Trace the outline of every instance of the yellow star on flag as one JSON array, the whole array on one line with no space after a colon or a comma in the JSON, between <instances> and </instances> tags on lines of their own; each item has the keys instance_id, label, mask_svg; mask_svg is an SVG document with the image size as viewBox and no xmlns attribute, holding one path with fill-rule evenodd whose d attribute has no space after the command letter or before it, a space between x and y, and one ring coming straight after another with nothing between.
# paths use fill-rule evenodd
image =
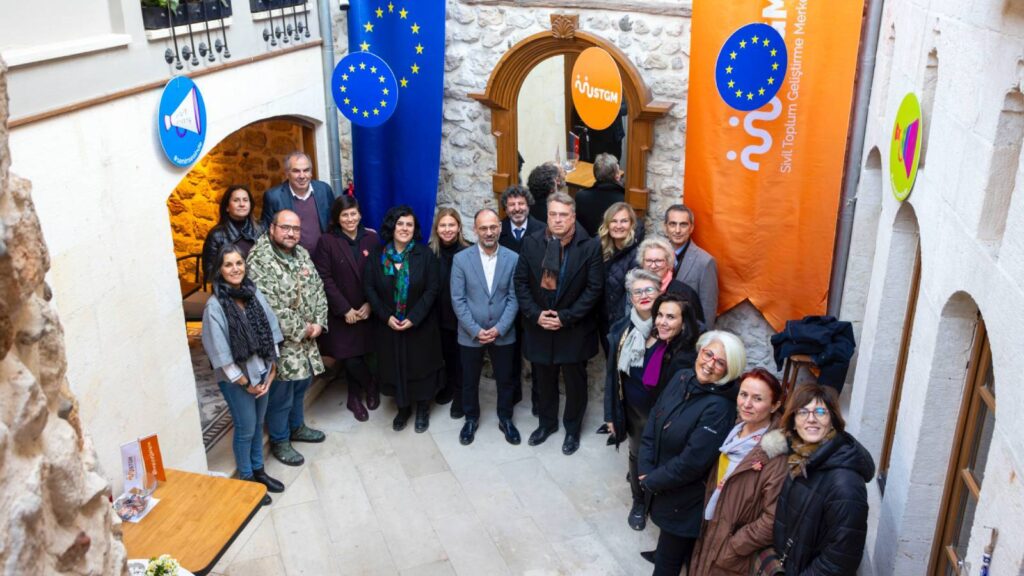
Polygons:
<instances>
[{"instance_id":1,"label":"yellow star on flag","mask_svg":"<svg viewBox=\"0 0 1024 576\"><path fill-rule=\"evenodd\" d=\"M735 82L732 80L730 80L727 84L728 87L730 88L734 88Z\"/></svg>"},{"instance_id":2,"label":"yellow star on flag","mask_svg":"<svg viewBox=\"0 0 1024 576\"><path fill-rule=\"evenodd\" d=\"M388 6L388 12L391 13L392 13L394 8L394 4L393 3L389 3Z\"/></svg>"},{"instance_id":3,"label":"yellow star on flag","mask_svg":"<svg viewBox=\"0 0 1024 576\"><path fill-rule=\"evenodd\" d=\"M353 106L352 109L352 111L354 114L359 112L358 107Z\"/></svg>"},{"instance_id":4,"label":"yellow star on flag","mask_svg":"<svg viewBox=\"0 0 1024 576\"><path fill-rule=\"evenodd\" d=\"M749 92L747 94L747 98L748 100L752 100L753 98L753 93Z\"/></svg>"},{"instance_id":5,"label":"yellow star on flag","mask_svg":"<svg viewBox=\"0 0 1024 576\"><path fill-rule=\"evenodd\" d=\"M741 90L737 90L735 93L736 98L737 97L741 97L742 96L742 92Z\"/></svg>"},{"instance_id":6,"label":"yellow star on flag","mask_svg":"<svg viewBox=\"0 0 1024 576\"><path fill-rule=\"evenodd\" d=\"M420 27L418 24L414 23L411 27L411 28L413 34L418 34Z\"/></svg>"},{"instance_id":7,"label":"yellow star on flag","mask_svg":"<svg viewBox=\"0 0 1024 576\"><path fill-rule=\"evenodd\" d=\"M774 83L774 79L773 77L769 77L767 80L767 82L769 85L773 85Z\"/></svg>"},{"instance_id":8,"label":"yellow star on flag","mask_svg":"<svg viewBox=\"0 0 1024 576\"><path fill-rule=\"evenodd\" d=\"M399 13L401 19L405 19L407 16L408 12L404 8L402 9L401 9Z\"/></svg>"},{"instance_id":9,"label":"yellow star on flag","mask_svg":"<svg viewBox=\"0 0 1024 576\"><path fill-rule=\"evenodd\" d=\"M418 54L422 54L424 49L425 48L421 45L423 44L417 44L416 48L415 46L416 52Z\"/></svg>"},{"instance_id":10,"label":"yellow star on flag","mask_svg":"<svg viewBox=\"0 0 1024 576\"><path fill-rule=\"evenodd\" d=\"M343 74L342 77L343 81L347 81L348 80L348 76L347 74Z\"/></svg>"},{"instance_id":11,"label":"yellow star on flag","mask_svg":"<svg viewBox=\"0 0 1024 576\"><path fill-rule=\"evenodd\" d=\"M741 49L746 47L746 42L745 40L741 40L739 43Z\"/></svg>"},{"instance_id":12,"label":"yellow star on flag","mask_svg":"<svg viewBox=\"0 0 1024 576\"><path fill-rule=\"evenodd\" d=\"M347 105L350 104L350 99L346 97L346 98L343 99L343 103Z\"/></svg>"},{"instance_id":13,"label":"yellow star on flag","mask_svg":"<svg viewBox=\"0 0 1024 576\"><path fill-rule=\"evenodd\" d=\"M765 94L765 90L763 87L758 90L758 94L762 96Z\"/></svg>"},{"instance_id":14,"label":"yellow star on flag","mask_svg":"<svg viewBox=\"0 0 1024 576\"><path fill-rule=\"evenodd\" d=\"M373 108L373 114L376 116L380 115L379 114L379 109L375 108L374 110Z\"/></svg>"},{"instance_id":15,"label":"yellow star on flag","mask_svg":"<svg viewBox=\"0 0 1024 576\"><path fill-rule=\"evenodd\" d=\"M366 65L365 62L360 62L359 65L360 70L364 70L366 69Z\"/></svg>"},{"instance_id":16,"label":"yellow star on flag","mask_svg":"<svg viewBox=\"0 0 1024 576\"><path fill-rule=\"evenodd\" d=\"M343 93L347 92L347 87L344 85L343 84L340 88L340 91Z\"/></svg>"},{"instance_id":17,"label":"yellow star on flag","mask_svg":"<svg viewBox=\"0 0 1024 576\"><path fill-rule=\"evenodd\" d=\"M380 83L384 83L385 81L385 77L383 76L379 76L378 78Z\"/></svg>"},{"instance_id":18,"label":"yellow star on flag","mask_svg":"<svg viewBox=\"0 0 1024 576\"><path fill-rule=\"evenodd\" d=\"M404 76L400 81L400 86L403 87L407 87L408 85L408 81Z\"/></svg>"},{"instance_id":19,"label":"yellow star on flag","mask_svg":"<svg viewBox=\"0 0 1024 576\"><path fill-rule=\"evenodd\" d=\"M765 38L763 41L763 46L765 47L769 46L769 42L770 43L768 38Z\"/></svg>"},{"instance_id":20,"label":"yellow star on flag","mask_svg":"<svg viewBox=\"0 0 1024 576\"><path fill-rule=\"evenodd\" d=\"M752 39L752 43L755 44L758 42L759 38L759 37L755 35Z\"/></svg>"},{"instance_id":21,"label":"yellow star on flag","mask_svg":"<svg viewBox=\"0 0 1024 576\"><path fill-rule=\"evenodd\" d=\"M385 96L389 94L389 89L387 88L385 88L381 90L384 96L385 94Z\"/></svg>"},{"instance_id":22,"label":"yellow star on flag","mask_svg":"<svg viewBox=\"0 0 1024 576\"><path fill-rule=\"evenodd\" d=\"M364 24L364 30L367 32L372 32L373 30L373 24L369 22L368 22Z\"/></svg>"},{"instance_id":23,"label":"yellow star on flag","mask_svg":"<svg viewBox=\"0 0 1024 576\"><path fill-rule=\"evenodd\" d=\"M737 55L738 54L734 51L730 53L730 59L731 59L735 60Z\"/></svg>"},{"instance_id":24,"label":"yellow star on flag","mask_svg":"<svg viewBox=\"0 0 1024 576\"><path fill-rule=\"evenodd\" d=\"M370 47L370 44L364 41L359 45L362 51L368 51Z\"/></svg>"},{"instance_id":25,"label":"yellow star on flag","mask_svg":"<svg viewBox=\"0 0 1024 576\"><path fill-rule=\"evenodd\" d=\"M355 70L354 64L349 66L349 71L352 72L356 71Z\"/></svg>"},{"instance_id":26,"label":"yellow star on flag","mask_svg":"<svg viewBox=\"0 0 1024 576\"><path fill-rule=\"evenodd\" d=\"M380 102L380 106L382 107L386 107L387 105L387 104L386 100L381 100Z\"/></svg>"},{"instance_id":27,"label":"yellow star on flag","mask_svg":"<svg viewBox=\"0 0 1024 576\"><path fill-rule=\"evenodd\" d=\"M777 52L777 50L773 48L773 49L770 50L770 54L772 57L776 56Z\"/></svg>"},{"instance_id":28,"label":"yellow star on flag","mask_svg":"<svg viewBox=\"0 0 1024 576\"><path fill-rule=\"evenodd\" d=\"M384 17L383 16L383 10L379 7L378 7L375 12L377 17L380 18Z\"/></svg>"},{"instance_id":29,"label":"yellow star on flag","mask_svg":"<svg viewBox=\"0 0 1024 576\"><path fill-rule=\"evenodd\" d=\"M777 70L779 65L776 61L775 63L772 64L772 70Z\"/></svg>"},{"instance_id":30,"label":"yellow star on flag","mask_svg":"<svg viewBox=\"0 0 1024 576\"><path fill-rule=\"evenodd\" d=\"M418 65L414 63L411 67L412 73L414 74L418 74L419 68L419 66Z\"/></svg>"},{"instance_id":31,"label":"yellow star on flag","mask_svg":"<svg viewBox=\"0 0 1024 576\"><path fill-rule=\"evenodd\" d=\"M725 69L725 70L727 74L731 74L733 69L731 66L727 66Z\"/></svg>"},{"instance_id":32,"label":"yellow star on flag","mask_svg":"<svg viewBox=\"0 0 1024 576\"><path fill-rule=\"evenodd\" d=\"M375 66L371 66L370 70L372 74L377 72L377 68Z\"/></svg>"},{"instance_id":33,"label":"yellow star on flag","mask_svg":"<svg viewBox=\"0 0 1024 576\"><path fill-rule=\"evenodd\" d=\"M364 110L362 113L363 117L369 117L369 112Z\"/></svg>"}]
</instances>

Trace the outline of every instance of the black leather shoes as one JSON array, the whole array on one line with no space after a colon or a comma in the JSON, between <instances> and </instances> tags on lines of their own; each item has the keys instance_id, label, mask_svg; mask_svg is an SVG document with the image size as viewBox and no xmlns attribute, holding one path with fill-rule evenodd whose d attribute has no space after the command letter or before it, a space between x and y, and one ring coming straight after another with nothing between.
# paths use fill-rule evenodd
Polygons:
<instances>
[{"instance_id":1,"label":"black leather shoes","mask_svg":"<svg viewBox=\"0 0 1024 576\"><path fill-rule=\"evenodd\" d=\"M411 407L406 407L404 408L400 408L393 421L393 431L400 431L404 429L411 414Z\"/></svg>"},{"instance_id":2,"label":"black leather shoes","mask_svg":"<svg viewBox=\"0 0 1024 576\"><path fill-rule=\"evenodd\" d=\"M578 450L579 446L579 439L577 435L573 434L567 434L563 443L562 450L563 454L568 455L572 455Z\"/></svg>"},{"instance_id":3,"label":"black leather shoes","mask_svg":"<svg viewBox=\"0 0 1024 576\"><path fill-rule=\"evenodd\" d=\"M499 422L499 429L504 435L507 442L513 445L519 445L521 442L521 437L519 432L511 420L504 420Z\"/></svg>"},{"instance_id":4,"label":"black leather shoes","mask_svg":"<svg viewBox=\"0 0 1024 576\"><path fill-rule=\"evenodd\" d=\"M429 405L418 405L416 410L415 429L414 427L416 433L423 433L429 428L429 422L430 410Z\"/></svg>"},{"instance_id":5,"label":"black leather shoes","mask_svg":"<svg viewBox=\"0 0 1024 576\"><path fill-rule=\"evenodd\" d=\"M271 496L269 494L265 494L261 502L262 507L263 506L267 506L271 505L273 501L272 500Z\"/></svg>"},{"instance_id":6,"label":"black leather shoes","mask_svg":"<svg viewBox=\"0 0 1024 576\"><path fill-rule=\"evenodd\" d=\"M646 512L644 502L640 501L634 500L633 504L628 516L628 524L633 530L640 531L644 530L646 523Z\"/></svg>"},{"instance_id":7,"label":"black leather shoes","mask_svg":"<svg viewBox=\"0 0 1024 576\"><path fill-rule=\"evenodd\" d=\"M285 487L283 483L273 478L266 474L265 469L253 469L253 480L266 486L268 492L276 493L280 493L284 491Z\"/></svg>"},{"instance_id":8,"label":"black leather shoes","mask_svg":"<svg viewBox=\"0 0 1024 576\"><path fill-rule=\"evenodd\" d=\"M478 428L478 421L473 419L467 419L461 430L459 439L462 445L469 445L474 441L476 432Z\"/></svg>"},{"instance_id":9,"label":"black leather shoes","mask_svg":"<svg viewBox=\"0 0 1024 576\"><path fill-rule=\"evenodd\" d=\"M596 431L597 434L610 434L610 431L608 427L607 423L603 423Z\"/></svg>"},{"instance_id":10,"label":"black leather shoes","mask_svg":"<svg viewBox=\"0 0 1024 576\"><path fill-rule=\"evenodd\" d=\"M558 429L549 429L542 427L538 427L530 436L528 442L529 446L536 446L544 443L549 436L555 433Z\"/></svg>"},{"instance_id":11,"label":"black leather shoes","mask_svg":"<svg viewBox=\"0 0 1024 576\"><path fill-rule=\"evenodd\" d=\"M651 551L646 551L640 552L641 557L653 564L655 563L655 551L653 550Z\"/></svg>"}]
</instances>

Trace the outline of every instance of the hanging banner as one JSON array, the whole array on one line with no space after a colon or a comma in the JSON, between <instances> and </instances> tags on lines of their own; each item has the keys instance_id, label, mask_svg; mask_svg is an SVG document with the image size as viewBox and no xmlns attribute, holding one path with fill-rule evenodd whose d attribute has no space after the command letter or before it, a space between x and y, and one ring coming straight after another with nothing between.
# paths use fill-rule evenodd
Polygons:
<instances>
[{"instance_id":1,"label":"hanging banner","mask_svg":"<svg viewBox=\"0 0 1024 576\"><path fill-rule=\"evenodd\" d=\"M922 114L919 102L914 93L907 93L898 110L890 143L890 179L894 196L900 203L908 197L915 183L919 164L922 143L923 125Z\"/></svg>"},{"instance_id":2,"label":"hanging banner","mask_svg":"<svg viewBox=\"0 0 1024 576\"><path fill-rule=\"evenodd\" d=\"M590 47L583 51L576 60L571 74L572 82L571 94L574 107L583 122L593 130L602 130L607 128L619 117L622 104L622 85L621 76L615 61L608 52L598 47Z\"/></svg>"},{"instance_id":3,"label":"hanging banner","mask_svg":"<svg viewBox=\"0 0 1024 576\"><path fill-rule=\"evenodd\" d=\"M693 0L693 8L684 187L685 203L695 212L694 241L716 258L719 272L719 309L723 312L748 299L778 331L787 320L825 313L864 0Z\"/></svg>"}]
</instances>

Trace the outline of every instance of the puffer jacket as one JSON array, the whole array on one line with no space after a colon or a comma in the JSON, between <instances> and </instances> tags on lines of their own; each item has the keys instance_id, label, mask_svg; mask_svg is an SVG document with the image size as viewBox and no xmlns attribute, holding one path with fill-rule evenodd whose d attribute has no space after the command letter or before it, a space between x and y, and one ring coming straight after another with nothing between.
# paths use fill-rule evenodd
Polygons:
<instances>
[{"instance_id":1,"label":"puffer jacket","mask_svg":"<svg viewBox=\"0 0 1024 576\"><path fill-rule=\"evenodd\" d=\"M628 302L625 286L625 278L627 273L637 266L636 260L637 248L643 240L643 229L638 229L633 244L613 254L604 264L605 273L604 296L604 311L607 316L608 326L614 326L619 319L624 317ZM600 246L600 239L595 237L595 242Z\"/></svg>"},{"instance_id":2,"label":"puffer jacket","mask_svg":"<svg viewBox=\"0 0 1024 576\"><path fill-rule=\"evenodd\" d=\"M782 556L786 551L785 570L786 576L855 576L863 554L867 529L868 510L866 484L874 477L875 465L869 452L848 433L842 432L816 450L810 457L806 467L807 476L795 480L788 475L777 503L773 536L775 551Z\"/></svg>"}]
</instances>

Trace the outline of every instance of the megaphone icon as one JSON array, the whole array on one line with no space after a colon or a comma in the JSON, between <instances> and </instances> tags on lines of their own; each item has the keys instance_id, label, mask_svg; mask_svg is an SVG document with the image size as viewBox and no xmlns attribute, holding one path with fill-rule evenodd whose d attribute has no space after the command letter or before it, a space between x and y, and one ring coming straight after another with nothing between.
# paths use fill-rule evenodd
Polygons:
<instances>
[{"instance_id":1,"label":"megaphone icon","mask_svg":"<svg viewBox=\"0 0 1024 576\"><path fill-rule=\"evenodd\" d=\"M200 117L197 100L196 90L193 86L179 104L172 114L164 116L164 123L165 129L169 131L173 125L179 137L184 137L187 132L192 132L196 134L202 134L202 127L200 124Z\"/></svg>"}]
</instances>

